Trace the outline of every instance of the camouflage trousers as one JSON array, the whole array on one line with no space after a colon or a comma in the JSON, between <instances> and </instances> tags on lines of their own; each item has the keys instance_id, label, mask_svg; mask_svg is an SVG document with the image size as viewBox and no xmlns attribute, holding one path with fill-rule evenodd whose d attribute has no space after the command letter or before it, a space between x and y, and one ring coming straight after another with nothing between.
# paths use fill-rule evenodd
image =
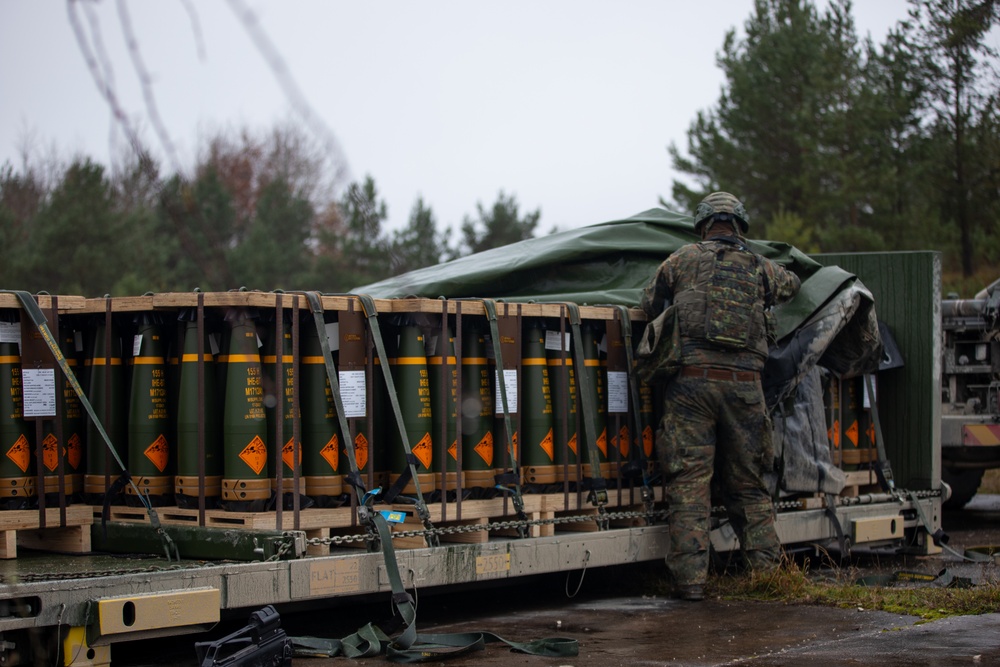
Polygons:
<instances>
[{"instance_id":1,"label":"camouflage trousers","mask_svg":"<svg viewBox=\"0 0 1000 667\"><path fill-rule=\"evenodd\" d=\"M754 568L770 566L777 562L781 548L775 530L773 505L762 477L763 469L772 467L774 457L770 425L759 380L745 381L707 379L680 374L667 385L664 398L664 415L657 437L658 456L667 478L667 497L669 508L670 553L665 562L677 585L702 584L706 581L709 563L709 538L713 480L749 565Z\"/></svg>"}]
</instances>

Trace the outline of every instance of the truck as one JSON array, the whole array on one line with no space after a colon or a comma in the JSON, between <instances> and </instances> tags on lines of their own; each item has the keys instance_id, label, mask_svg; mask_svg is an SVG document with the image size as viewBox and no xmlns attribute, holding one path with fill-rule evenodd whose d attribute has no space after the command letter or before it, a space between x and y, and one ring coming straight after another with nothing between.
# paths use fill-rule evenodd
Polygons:
<instances>
[{"instance_id":1,"label":"truck","mask_svg":"<svg viewBox=\"0 0 1000 667\"><path fill-rule=\"evenodd\" d=\"M986 470L1000 467L1000 325L1000 280L996 280L971 299L960 299L955 294L942 301L941 310L943 340L942 349L942 418L941 422L942 478L951 489L951 497L944 503L947 509L960 509L976 494Z\"/></svg>"},{"instance_id":2,"label":"truck","mask_svg":"<svg viewBox=\"0 0 1000 667\"><path fill-rule=\"evenodd\" d=\"M0 292L0 359L10 391L1 426L5 509L0 512L0 664L110 665L115 644L154 636L205 640L219 621L256 615L272 639L276 612L389 597L411 628L415 621L408 589L490 585L520 577L662 560L668 554L668 509L652 443L661 408L657 389L636 379L634 350L646 324L636 296L660 260L694 236L690 218L656 208L632 217L529 241L338 294L241 290L95 298ZM776 316L780 338L764 373L779 453L770 476L780 538L787 551L871 549L936 554L941 530L940 256L934 252L806 256L783 244L753 242L754 250L787 264L803 278L803 291ZM740 547L724 512L713 509L712 549L732 553ZM890 360L880 330L894 338Z\"/></svg>"}]
</instances>

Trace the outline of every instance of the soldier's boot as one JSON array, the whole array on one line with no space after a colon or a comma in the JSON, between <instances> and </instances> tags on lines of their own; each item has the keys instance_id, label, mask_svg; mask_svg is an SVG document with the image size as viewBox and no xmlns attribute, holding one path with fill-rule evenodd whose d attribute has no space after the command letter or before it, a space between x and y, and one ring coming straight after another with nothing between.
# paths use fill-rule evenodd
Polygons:
<instances>
[{"instance_id":1,"label":"soldier's boot","mask_svg":"<svg viewBox=\"0 0 1000 667\"><path fill-rule=\"evenodd\" d=\"M705 598L704 589L701 584L687 584L685 585L678 585L675 589L675 597L688 601L701 601Z\"/></svg>"}]
</instances>

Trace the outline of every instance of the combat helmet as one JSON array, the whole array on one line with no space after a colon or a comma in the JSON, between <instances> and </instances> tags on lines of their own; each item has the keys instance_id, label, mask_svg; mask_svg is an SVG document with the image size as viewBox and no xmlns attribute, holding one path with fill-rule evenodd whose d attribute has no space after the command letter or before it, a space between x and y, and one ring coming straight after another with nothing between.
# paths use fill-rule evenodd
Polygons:
<instances>
[{"instance_id":1,"label":"combat helmet","mask_svg":"<svg viewBox=\"0 0 1000 667\"><path fill-rule=\"evenodd\" d=\"M694 214L694 223L695 231L704 236L706 223L711 223L717 221L727 221L735 219L739 224L741 233L746 234L749 227L749 217L742 203L734 196L726 192L713 192L703 199L699 204Z\"/></svg>"}]
</instances>

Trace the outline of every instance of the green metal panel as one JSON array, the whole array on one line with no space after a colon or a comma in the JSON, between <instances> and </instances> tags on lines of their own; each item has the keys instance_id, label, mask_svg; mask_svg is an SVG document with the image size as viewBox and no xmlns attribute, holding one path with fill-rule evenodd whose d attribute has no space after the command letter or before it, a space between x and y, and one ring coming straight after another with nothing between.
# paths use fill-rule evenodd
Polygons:
<instances>
[{"instance_id":1,"label":"green metal panel","mask_svg":"<svg viewBox=\"0 0 1000 667\"><path fill-rule=\"evenodd\" d=\"M877 318L886 324L899 347L904 363L902 368L883 371L878 376L878 409L887 452L897 486L912 489L937 489L940 485L940 425L941 341L940 306L941 262L939 252L921 251L915 252L824 254L813 256L815 260L826 265L835 265L855 274L874 295Z\"/></svg>"}]
</instances>

